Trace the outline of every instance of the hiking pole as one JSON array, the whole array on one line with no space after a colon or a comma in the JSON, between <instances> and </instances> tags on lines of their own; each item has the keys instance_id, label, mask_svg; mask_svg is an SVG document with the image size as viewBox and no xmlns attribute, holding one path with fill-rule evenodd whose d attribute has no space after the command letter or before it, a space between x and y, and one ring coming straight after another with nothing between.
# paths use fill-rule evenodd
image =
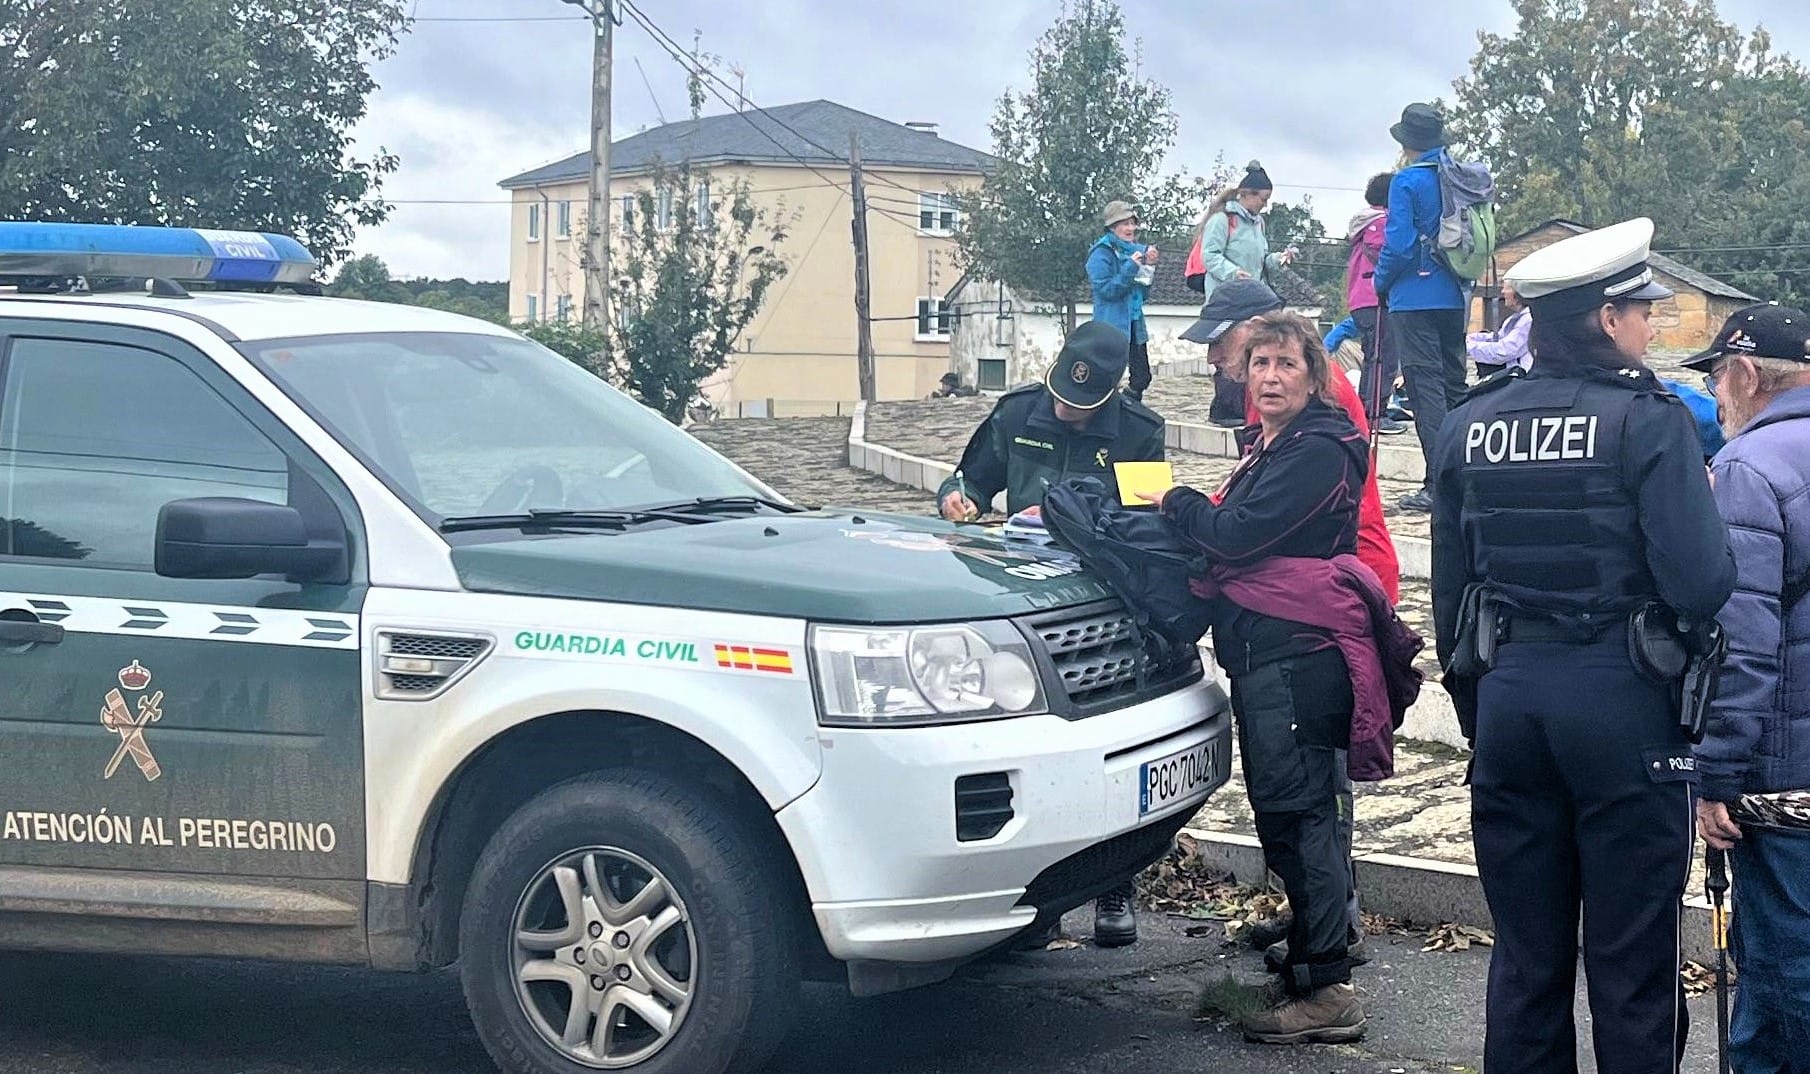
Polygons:
<instances>
[{"instance_id":1,"label":"hiking pole","mask_svg":"<svg viewBox=\"0 0 1810 1074\"><path fill-rule=\"evenodd\" d=\"M1727 852L1710 846L1706 851L1706 892L1711 903L1712 944L1716 953L1717 1027L1718 1069L1721 1074L1730 1074L1730 1064L1728 1052L1729 1028L1727 943L1728 919L1723 900L1730 887L1727 871Z\"/></svg>"},{"instance_id":2,"label":"hiking pole","mask_svg":"<svg viewBox=\"0 0 1810 1074\"><path fill-rule=\"evenodd\" d=\"M1384 324L1387 318L1385 308L1379 302L1375 334L1374 332L1376 355L1366 355L1366 361L1371 364L1373 373L1370 398L1363 400L1369 425L1369 472L1375 475L1379 448L1379 435L1378 428L1386 415L1386 408L1382 405L1383 391L1383 342Z\"/></svg>"}]
</instances>

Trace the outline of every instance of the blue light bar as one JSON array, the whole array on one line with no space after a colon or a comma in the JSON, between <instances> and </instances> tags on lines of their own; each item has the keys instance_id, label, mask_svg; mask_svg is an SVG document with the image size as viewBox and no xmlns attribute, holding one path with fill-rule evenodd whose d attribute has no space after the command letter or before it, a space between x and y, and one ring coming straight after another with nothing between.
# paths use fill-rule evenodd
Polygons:
<instances>
[{"instance_id":1,"label":"blue light bar","mask_svg":"<svg viewBox=\"0 0 1810 1074\"><path fill-rule=\"evenodd\" d=\"M181 281L295 284L310 282L319 265L306 248L289 236L259 232L94 224L48 223L0 221L0 277L153 277Z\"/></svg>"}]
</instances>

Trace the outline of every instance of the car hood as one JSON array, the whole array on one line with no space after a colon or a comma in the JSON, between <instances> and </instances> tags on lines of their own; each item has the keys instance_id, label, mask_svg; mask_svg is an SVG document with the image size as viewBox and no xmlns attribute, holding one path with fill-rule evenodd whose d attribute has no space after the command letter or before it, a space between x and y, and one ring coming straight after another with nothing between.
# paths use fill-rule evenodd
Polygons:
<instances>
[{"instance_id":1,"label":"car hood","mask_svg":"<svg viewBox=\"0 0 1810 1074\"><path fill-rule=\"evenodd\" d=\"M1111 594L1066 551L999 537L997 527L958 526L932 519L829 509L796 514L730 519L704 524L596 534L541 535L455 546L451 559L465 588L476 591L681 607L827 621L882 624L994 618L1088 602Z\"/></svg>"}]
</instances>

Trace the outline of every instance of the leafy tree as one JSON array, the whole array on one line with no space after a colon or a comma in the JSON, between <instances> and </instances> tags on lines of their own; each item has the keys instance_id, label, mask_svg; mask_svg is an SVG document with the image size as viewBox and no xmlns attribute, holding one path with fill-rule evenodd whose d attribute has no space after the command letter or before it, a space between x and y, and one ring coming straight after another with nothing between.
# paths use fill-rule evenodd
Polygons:
<instances>
[{"instance_id":1,"label":"leafy tree","mask_svg":"<svg viewBox=\"0 0 1810 1074\"><path fill-rule=\"evenodd\" d=\"M1451 115L1456 137L1494 165L1505 235L1558 216L1596 227L1641 214L1656 219L1659 248L1681 250L1680 258L1755 293L1787 300L1810 290L1801 252L1765 247L1810 241L1810 177L1802 166L1810 150L1810 75L1799 62L1774 52L1764 31L1745 35L1721 19L1712 0L1516 0L1518 27L1512 35L1481 34L1469 77L1458 80Z\"/></svg>"},{"instance_id":2,"label":"leafy tree","mask_svg":"<svg viewBox=\"0 0 1810 1074\"><path fill-rule=\"evenodd\" d=\"M158 0L154 3L81 0L0 0L0 217L269 230L293 234L330 263L345 255L355 226L381 223L390 208L378 199L382 178L396 168L398 158L382 150L365 159L352 156L349 136L375 86L368 65L392 52L405 25L402 0Z\"/></svg>"},{"instance_id":3,"label":"leafy tree","mask_svg":"<svg viewBox=\"0 0 1810 1074\"><path fill-rule=\"evenodd\" d=\"M781 210L775 215L755 205L747 182L713 183L708 170L685 162L673 167L656 165L636 197L635 213L615 229L607 351L581 360L580 364L617 383L677 424L704 381L724 367L742 331L753 321L772 285L784 277L789 267L778 251L794 218ZM562 332L560 342L592 346L596 342L576 332ZM702 185L710 194L709 212L700 214L695 193Z\"/></svg>"},{"instance_id":4,"label":"leafy tree","mask_svg":"<svg viewBox=\"0 0 1810 1074\"><path fill-rule=\"evenodd\" d=\"M504 281L474 283L463 278L444 280L418 278L398 282L410 294L412 303L500 323L508 323L508 284Z\"/></svg>"},{"instance_id":5,"label":"leafy tree","mask_svg":"<svg viewBox=\"0 0 1810 1074\"><path fill-rule=\"evenodd\" d=\"M407 288L393 279L385 262L374 254L366 254L344 262L339 267L333 279L324 289L329 296L396 303L410 303L412 297Z\"/></svg>"},{"instance_id":6,"label":"leafy tree","mask_svg":"<svg viewBox=\"0 0 1810 1074\"><path fill-rule=\"evenodd\" d=\"M613 380L615 371L611 363L612 343L610 335L604 330L592 328L575 318L568 321L544 320L519 322L513 326L519 332L595 375L607 380Z\"/></svg>"},{"instance_id":7,"label":"leafy tree","mask_svg":"<svg viewBox=\"0 0 1810 1074\"><path fill-rule=\"evenodd\" d=\"M1060 306L1066 327L1074 325L1076 304L1088 296L1084 265L1090 245L1101 235L1101 211L1117 198L1138 205L1145 228L1153 235L1187 235L1210 192L1205 182L1158 174L1158 168L1175 139L1176 121L1168 89L1137 76L1125 47L1123 17L1114 0L1071 0L1030 53L1032 89L1000 98L991 127L997 164L978 192L962 197L965 225L958 237L965 268Z\"/></svg>"}]
</instances>

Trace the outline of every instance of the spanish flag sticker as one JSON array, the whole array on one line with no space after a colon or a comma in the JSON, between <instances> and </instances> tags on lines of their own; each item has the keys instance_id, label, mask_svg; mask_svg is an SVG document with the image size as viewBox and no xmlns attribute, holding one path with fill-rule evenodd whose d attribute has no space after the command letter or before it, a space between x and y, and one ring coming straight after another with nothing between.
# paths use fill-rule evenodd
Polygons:
<instances>
[{"instance_id":1,"label":"spanish flag sticker","mask_svg":"<svg viewBox=\"0 0 1810 1074\"><path fill-rule=\"evenodd\" d=\"M788 675L793 674L793 662L789 652L782 650L715 644L714 649L717 667L727 669L769 672Z\"/></svg>"}]
</instances>

